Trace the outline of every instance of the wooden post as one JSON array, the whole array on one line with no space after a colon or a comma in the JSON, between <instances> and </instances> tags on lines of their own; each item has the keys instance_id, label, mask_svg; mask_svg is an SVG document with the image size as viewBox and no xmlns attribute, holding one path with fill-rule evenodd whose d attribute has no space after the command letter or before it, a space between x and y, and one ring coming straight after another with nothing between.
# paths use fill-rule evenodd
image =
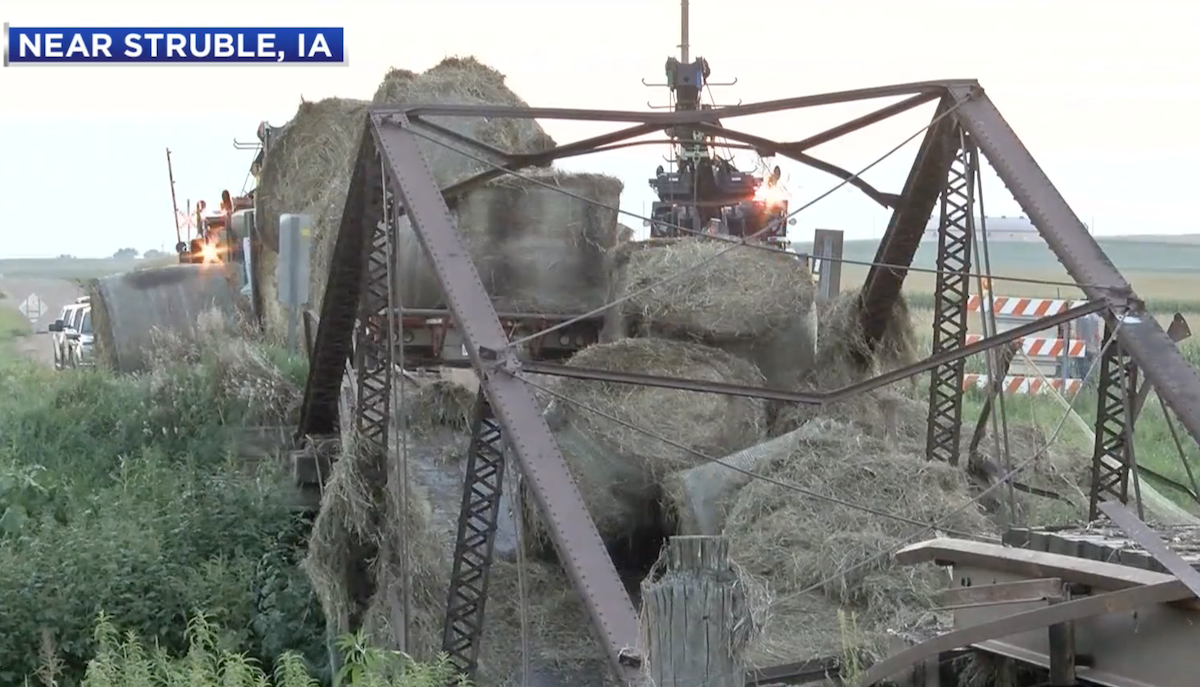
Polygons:
<instances>
[{"instance_id":1,"label":"wooden post","mask_svg":"<svg viewBox=\"0 0 1200 687\"><path fill-rule=\"evenodd\" d=\"M1049 667L1050 676L1049 686L1054 687L1070 687L1076 684L1076 662L1075 629L1074 622L1067 622L1052 625L1048 628L1049 636ZM1064 602L1070 600L1070 587L1064 584L1060 595L1047 599L1051 605Z\"/></svg>"},{"instance_id":2,"label":"wooden post","mask_svg":"<svg viewBox=\"0 0 1200 687\"><path fill-rule=\"evenodd\" d=\"M728 559L728 543L723 537L703 536L675 536L667 543L665 567L660 578L643 586L643 606L646 640L646 662L650 683L656 687L745 687L746 671L742 655L744 640L742 636L751 624L746 596Z\"/></svg>"}]
</instances>

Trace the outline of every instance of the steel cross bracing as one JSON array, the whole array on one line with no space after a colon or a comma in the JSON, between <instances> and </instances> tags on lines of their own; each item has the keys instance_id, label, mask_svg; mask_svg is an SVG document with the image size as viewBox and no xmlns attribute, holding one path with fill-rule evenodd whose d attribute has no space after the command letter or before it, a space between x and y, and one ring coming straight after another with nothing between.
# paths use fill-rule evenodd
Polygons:
<instances>
[{"instance_id":1,"label":"steel cross bracing","mask_svg":"<svg viewBox=\"0 0 1200 687\"><path fill-rule=\"evenodd\" d=\"M960 141L941 199L932 352L937 354L965 347L967 330L967 308L975 191L974 186L977 171L978 153L968 136L957 130L955 134ZM926 448L927 458L958 465L960 448L965 360L960 359L934 367L931 375L927 441Z\"/></svg>"},{"instance_id":2,"label":"steel cross bracing","mask_svg":"<svg viewBox=\"0 0 1200 687\"><path fill-rule=\"evenodd\" d=\"M1137 382L1137 367L1118 340L1109 345L1101 357L1089 508L1089 519L1093 521L1101 517L1100 505L1105 499L1114 498L1123 504L1128 503L1131 474L1134 463L1132 436L1131 400L1134 396ZM1106 329L1106 341L1113 334L1115 326L1114 318L1109 317Z\"/></svg>"},{"instance_id":3,"label":"steel cross bracing","mask_svg":"<svg viewBox=\"0 0 1200 687\"><path fill-rule=\"evenodd\" d=\"M503 433L482 390L476 400L472 424L472 437L468 452L466 469L447 604L447 612L442 649L464 675L473 680L477 668L481 637L483 632L490 570L499 516L505 466Z\"/></svg>"},{"instance_id":4,"label":"steel cross bracing","mask_svg":"<svg viewBox=\"0 0 1200 687\"><path fill-rule=\"evenodd\" d=\"M353 318L367 261L360 248L379 218L383 181L374 155L382 152L392 190L397 192L437 275L456 324L502 430L529 483L567 571L584 600L616 670L624 674L637 663L637 623L633 608L528 388L517 376L523 365L512 349L462 241L453 228L447 208L462 193L511 171L585 153L679 125L721 127L720 134L848 178L846 171L810 157L805 150L868 125L927 98L938 100L937 113L922 143L902 193L897 196L854 184L893 212L875 262L861 292L861 318L869 344L877 343L947 176L958 142L948 134L961 127L984 154L1052 249L1094 304L1085 310L1108 308L1127 314L1117 338L1194 438L1200 436L1200 379L1159 325L1142 312L1139 300L1006 123L976 81L960 80L915 83L787 99L712 110L671 113L459 105L436 105L373 109L354 169L322 308L299 427L300 435L332 434L337 429L337 392L344 362L352 349ZM439 140L438 126L422 118L463 116L627 122L631 127L535 153L501 154L502 165L439 191L417 147L417 138ZM745 115L887 97L908 97L908 101L791 143L772 142L726 128L731 119ZM844 392L859 393L914 369L883 375ZM935 358L938 364L974 348L967 346ZM1008 340L1000 334L981 343L985 349ZM679 380L677 389L703 386L696 380ZM496 149L480 142L465 140L478 150ZM796 401L822 403L833 399L828 396ZM466 140L443 132L439 139Z\"/></svg>"}]
</instances>

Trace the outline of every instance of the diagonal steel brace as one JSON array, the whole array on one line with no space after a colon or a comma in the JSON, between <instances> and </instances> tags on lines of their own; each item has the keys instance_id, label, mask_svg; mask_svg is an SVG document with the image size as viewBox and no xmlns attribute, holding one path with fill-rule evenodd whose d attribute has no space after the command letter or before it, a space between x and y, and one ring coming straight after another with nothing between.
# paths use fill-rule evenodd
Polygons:
<instances>
[{"instance_id":1,"label":"diagonal steel brace","mask_svg":"<svg viewBox=\"0 0 1200 687\"><path fill-rule=\"evenodd\" d=\"M369 113L371 134L388 170L394 193L400 197L421 244L434 267L470 359L479 376L481 384L521 466L569 576L583 598L594 625L606 647L616 676L629 680L640 661L637 655L638 623L635 609L582 499L581 494L527 384L513 373L520 367L508 345L509 341L433 176L404 114Z\"/></svg>"}]
</instances>

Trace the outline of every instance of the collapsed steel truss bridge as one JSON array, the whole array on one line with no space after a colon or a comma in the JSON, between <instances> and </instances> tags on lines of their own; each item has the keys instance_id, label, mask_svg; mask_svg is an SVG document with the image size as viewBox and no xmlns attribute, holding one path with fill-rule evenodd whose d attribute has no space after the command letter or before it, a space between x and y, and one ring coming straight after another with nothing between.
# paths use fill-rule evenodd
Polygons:
<instances>
[{"instance_id":1,"label":"collapsed steel truss bridge","mask_svg":"<svg viewBox=\"0 0 1200 687\"><path fill-rule=\"evenodd\" d=\"M928 457L957 463L962 422L964 358L1085 313L1102 312L1116 341L1103 354L1093 473L1093 516L1105 499L1128 501L1131 463L1129 392L1140 378L1155 389L1194 439L1200 439L1200 378L1088 232L975 80L922 82L785 99L712 110L671 113L452 105L372 108L354 166L312 352L298 436L311 440L339 433L338 397L348 361L353 361L359 395L353 426L368 448L386 461L395 357L394 304L388 289L395 265L390 238L396 215L406 215L438 276L449 312L480 384L448 604L444 647L467 674L475 671L482 628L505 455L513 455L548 526L560 559L584 602L618 676L629 677L640 668L637 615L523 375L563 375L813 404L827 403L931 370ZM567 367L548 362L511 343L451 217L457 196L508 172L605 149L683 124L767 154L781 155L836 176L893 212L859 297L861 320L869 346L878 344L931 215L939 212L938 266L933 355L921 363L837 391L805 394ZM967 345L966 309L975 213L974 199L981 157L988 160L1089 301L1058 316ZM809 149L935 100L937 107L901 193L879 191L852 173L808 154ZM429 121L430 117L492 117L605 121L630 124L624 129L534 153L504 152ZM894 96L906 99L802 140L779 143L729 128L724 123L741 116ZM432 137L453 142L500 160L495 168L440 190L417 144Z\"/></svg>"}]
</instances>

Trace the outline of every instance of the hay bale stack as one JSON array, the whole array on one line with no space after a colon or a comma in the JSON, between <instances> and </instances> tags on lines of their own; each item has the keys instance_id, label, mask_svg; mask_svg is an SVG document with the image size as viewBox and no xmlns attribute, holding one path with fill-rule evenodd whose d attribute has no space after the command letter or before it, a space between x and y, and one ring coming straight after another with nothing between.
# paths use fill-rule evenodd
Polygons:
<instances>
[{"instance_id":1,"label":"hay bale stack","mask_svg":"<svg viewBox=\"0 0 1200 687\"><path fill-rule=\"evenodd\" d=\"M311 241L310 308L320 309L329 268L329 261L343 209L352 166L362 137L367 101L333 98L313 103L304 103L274 142L264 162L256 194L258 232L263 249L253 263L263 302L263 319L269 333L280 339L284 334L284 319L276 300L275 269L278 247L278 218L281 213L308 213L315 219ZM520 106L526 104L505 86L503 75L471 58L449 58L423 73L392 69L378 87L371 105L427 104L491 104ZM429 120L511 152L538 152L554 146L554 142L534 120L433 117ZM445 186L475 174L484 166L431 141L422 141L420 145L440 185Z\"/></svg>"},{"instance_id":2,"label":"hay bale stack","mask_svg":"<svg viewBox=\"0 0 1200 687\"><path fill-rule=\"evenodd\" d=\"M811 363L816 344L815 283L805 265L794 256L746 247L731 248L728 243L693 238L629 244L617 261L620 274L619 296L630 296L621 311L622 325L629 333L702 342L753 360L763 373L768 384L780 388L794 388ZM662 284L663 278L690 270L680 277Z\"/></svg>"},{"instance_id":3,"label":"hay bale stack","mask_svg":"<svg viewBox=\"0 0 1200 687\"><path fill-rule=\"evenodd\" d=\"M709 456L723 456L762 440L765 435L765 408L761 400L651 387L606 383L587 380L562 379L554 386L557 393L610 416L616 421L558 399L551 402L546 416L594 521L607 543L620 542L638 527L663 526L658 511L663 479L670 472L704 461L692 451ZM762 384L762 375L752 364L720 350L693 343L654 339L628 339L592 346L573 356L568 365L753 385ZM690 450L673 446L622 424L644 428Z\"/></svg>"},{"instance_id":4,"label":"hay bale stack","mask_svg":"<svg viewBox=\"0 0 1200 687\"><path fill-rule=\"evenodd\" d=\"M800 493L759 479L745 486L732 501L724 530L732 545L731 555L751 573L770 579L775 600L765 642L760 650L762 660L798 660L828 647L830 636L815 636L809 627L837 627L836 618L827 617L833 606L826 607L820 620L814 618L812 608L820 605L806 595L820 593L854 615L867 651L879 651L876 640L882 627L916 629L933 621L931 596L945 584L944 575L930 569L893 567L889 554L911 539L914 525ZM823 426L774 456L759 461L754 472L853 504L869 504L917 522L943 522L945 530L991 535L995 530L971 499L968 481L960 470L924 460L920 446L866 437L850 425L831 420L815 420Z\"/></svg>"},{"instance_id":5,"label":"hay bale stack","mask_svg":"<svg viewBox=\"0 0 1200 687\"><path fill-rule=\"evenodd\" d=\"M619 179L597 174L579 174L556 171L538 171L525 175L529 178L504 177L460 197L454 211L458 227L486 290L499 311L563 314L577 314L597 308L605 302L610 290L609 255L618 241L617 208L623 187ZM439 280L410 225L402 221L397 237L397 250L400 267L398 291L405 306L419 308L446 308Z\"/></svg>"}]
</instances>

